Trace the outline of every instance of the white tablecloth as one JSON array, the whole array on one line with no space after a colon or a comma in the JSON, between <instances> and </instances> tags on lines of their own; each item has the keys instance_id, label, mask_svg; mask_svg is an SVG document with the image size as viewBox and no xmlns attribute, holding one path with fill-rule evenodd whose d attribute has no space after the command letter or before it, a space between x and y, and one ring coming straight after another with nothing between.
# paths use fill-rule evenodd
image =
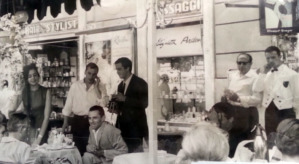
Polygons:
<instances>
[{"instance_id":1,"label":"white tablecloth","mask_svg":"<svg viewBox=\"0 0 299 164\"><path fill-rule=\"evenodd\" d=\"M126 154L115 157L112 164L149 164L150 158L150 156L148 152L144 153L134 153ZM176 158L176 156L172 154L166 154L164 155L158 155L158 164L173 164Z\"/></svg>"},{"instance_id":2,"label":"white tablecloth","mask_svg":"<svg viewBox=\"0 0 299 164\"><path fill-rule=\"evenodd\" d=\"M66 160L70 161L73 164L82 164L82 159L80 154L77 148L75 147L71 148L67 148L55 149L49 149L41 151L33 151L33 155L35 159L36 157L36 161L40 161L44 163L46 163L50 161L52 162L57 161L56 163L64 163L61 161Z\"/></svg>"}]
</instances>

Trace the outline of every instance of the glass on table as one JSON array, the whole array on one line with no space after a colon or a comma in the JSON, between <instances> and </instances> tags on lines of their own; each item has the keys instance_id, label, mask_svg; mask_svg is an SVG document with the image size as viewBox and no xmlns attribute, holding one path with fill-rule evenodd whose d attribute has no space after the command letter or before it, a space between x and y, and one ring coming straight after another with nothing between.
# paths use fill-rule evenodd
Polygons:
<instances>
[{"instance_id":1,"label":"glass on table","mask_svg":"<svg viewBox=\"0 0 299 164\"><path fill-rule=\"evenodd\" d=\"M73 134L66 134L66 136L65 141L67 145L72 145L73 141Z\"/></svg>"}]
</instances>

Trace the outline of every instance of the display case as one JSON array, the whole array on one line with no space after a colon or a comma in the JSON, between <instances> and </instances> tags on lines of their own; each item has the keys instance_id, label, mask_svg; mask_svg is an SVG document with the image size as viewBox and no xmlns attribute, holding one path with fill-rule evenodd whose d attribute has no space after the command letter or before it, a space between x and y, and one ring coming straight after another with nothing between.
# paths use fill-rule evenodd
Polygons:
<instances>
[{"instance_id":1,"label":"display case","mask_svg":"<svg viewBox=\"0 0 299 164\"><path fill-rule=\"evenodd\" d=\"M204 67L203 56L201 55L199 56L177 57L162 58L158 58L157 64L158 66L158 71L159 81L158 88L159 94L159 99L161 99L161 108L167 108L167 112L171 112L174 114L186 113L189 111L193 110L193 112L201 112L205 110L205 91L204 87L205 83L204 78Z\"/></svg>"},{"instance_id":2,"label":"display case","mask_svg":"<svg viewBox=\"0 0 299 164\"><path fill-rule=\"evenodd\" d=\"M72 67L76 67L63 62L54 61L53 63L49 62L48 63L43 65L42 70L41 76L42 78L42 84L43 86L51 89L52 97L52 109L57 112L61 112L61 110L64 106L70 86L76 77L76 72L72 71Z\"/></svg>"}]
</instances>

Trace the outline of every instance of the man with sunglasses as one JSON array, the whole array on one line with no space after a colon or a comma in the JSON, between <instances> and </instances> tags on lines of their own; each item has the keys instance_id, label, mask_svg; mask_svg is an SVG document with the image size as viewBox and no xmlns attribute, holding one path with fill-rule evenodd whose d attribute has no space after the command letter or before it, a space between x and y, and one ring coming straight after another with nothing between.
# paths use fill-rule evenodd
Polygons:
<instances>
[{"instance_id":1,"label":"man with sunglasses","mask_svg":"<svg viewBox=\"0 0 299 164\"><path fill-rule=\"evenodd\" d=\"M262 105L265 109L265 128L268 136L271 132L276 132L276 128L281 121L288 118L299 118L299 114L297 110L299 109L299 78L297 73L286 66L281 59L281 53L278 47L270 46L265 51L265 55L267 64L258 70L259 75L257 80L253 87L254 91L263 91L263 98Z\"/></svg>"},{"instance_id":2,"label":"man with sunglasses","mask_svg":"<svg viewBox=\"0 0 299 164\"><path fill-rule=\"evenodd\" d=\"M238 71L231 73L228 78L229 82L228 90L227 88L224 92L224 95L222 99L222 100L227 102L233 105L246 108L252 107L256 107L261 101L261 93L259 92L254 92L252 89L253 84L257 77L257 75L255 71L251 70L252 60L252 59L251 55L244 53L240 53L237 58L236 64L237 62Z\"/></svg>"}]
</instances>

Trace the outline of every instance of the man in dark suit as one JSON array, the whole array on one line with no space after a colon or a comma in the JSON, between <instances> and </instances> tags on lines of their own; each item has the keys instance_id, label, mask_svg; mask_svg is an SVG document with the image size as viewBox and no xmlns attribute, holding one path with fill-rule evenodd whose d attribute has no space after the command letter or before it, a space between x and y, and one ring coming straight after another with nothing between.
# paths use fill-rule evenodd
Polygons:
<instances>
[{"instance_id":1,"label":"man in dark suit","mask_svg":"<svg viewBox=\"0 0 299 164\"><path fill-rule=\"evenodd\" d=\"M146 82L142 79L131 73L132 67L132 62L128 58L122 57L115 61L115 66L119 77L124 80L118 85L118 93L111 97L118 102L119 110L119 114L116 123L116 127L121 130L121 134L128 147L129 152L138 152L143 151L142 147L143 139L148 140L148 129L147 120L146 116L145 109L148 105L148 86Z\"/></svg>"}]
</instances>

